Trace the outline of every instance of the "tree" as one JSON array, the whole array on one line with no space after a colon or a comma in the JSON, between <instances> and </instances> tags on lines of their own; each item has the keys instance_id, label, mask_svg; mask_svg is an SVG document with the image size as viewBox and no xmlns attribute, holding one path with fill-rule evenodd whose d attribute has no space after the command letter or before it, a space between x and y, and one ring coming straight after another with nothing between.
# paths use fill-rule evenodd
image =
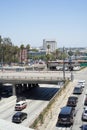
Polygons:
<instances>
[{"instance_id":1,"label":"tree","mask_svg":"<svg viewBox=\"0 0 87 130\"><path fill-rule=\"evenodd\" d=\"M71 49L71 47L69 51L68 50L68 55L71 56L73 55L73 53Z\"/></svg>"},{"instance_id":2,"label":"tree","mask_svg":"<svg viewBox=\"0 0 87 130\"><path fill-rule=\"evenodd\" d=\"M26 48L29 52L30 48L30 44L27 44L26 47Z\"/></svg>"},{"instance_id":3,"label":"tree","mask_svg":"<svg viewBox=\"0 0 87 130\"><path fill-rule=\"evenodd\" d=\"M26 48L27 50L27 62L29 58L29 57L30 45L31 44L27 44Z\"/></svg>"},{"instance_id":4,"label":"tree","mask_svg":"<svg viewBox=\"0 0 87 130\"><path fill-rule=\"evenodd\" d=\"M23 49L25 48L23 43L22 45L21 43L20 48L20 55L21 65L23 61L22 57Z\"/></svg>"},{"instance_id":5,"label":"tree","mask_svg":"<svg viewBox=\"0 0 87 130\"><path fill-rule=\"evenodd\" d=\"M22 45L21 43L20 48L22 50L25 48L23 43Z\"/></svg>"},{"instance_id":6,"label":"tree","mask_svg":"<svg viewBox=\"0 0 87 130\"><path fill-rule=\"evenodd\" d=\"M14 64L16 62L18 62L19 50L18 46L13 46L13 60Z\"/></svg>"},{"instance_id":7,"label":"tree","mask_svg":"<svg viewBox=\"0 0 87 130\"><path fill-rule=\"evenodd\" d=\"M2 59L2 37L0 35L0 63Z\"/></svg>"},{"instance_id":8,"label":"tree","mask_svg":"<svg viewBox=\"0 0 87 130\"><path fill-rule=\"evenodd\" d=\"M80 52L81 53L78 49L74 52L75 58L76 60L78 55L79 56L80 56Z\"/></svg>"},{"instance_id":9,"label":"tree","mask_svg":"<svg viewBox=\"0 0 87 130\"><path fill-rule=\"evenodd\" d=\"M7 38L3 38L3 43L7 45L7 44L12 46L12 43L10 38L9 37Z\"/></svg>"},{"instance_id":10,"label":"tree","mask_svg":"<svg viewBox=\"0 0 87 130\"><path fill-rule=\"evenodd\" d=\"M50 48L50 45L48 43L47 47L48 51L48 55L50 52L49 53Z\"/></svg>"},{"instance_id":11,"label":"tree","mask_svg":"<svg viewBox=\"0 0 87 130\"><path fill-rule=\"evenodd\" d=\"M50 59L50 54L46 54L46 61L48 62Z\"/></svg>"},{"instance_id":12,"label":"tree","mask_svg":"<svg viewBox=\"0 0 87 130\"><path fill-rule=\"evenodd\" d=\"M0 36L0 45L2 41L2 39L1 34Z\"/></svg>"}]
</instances>

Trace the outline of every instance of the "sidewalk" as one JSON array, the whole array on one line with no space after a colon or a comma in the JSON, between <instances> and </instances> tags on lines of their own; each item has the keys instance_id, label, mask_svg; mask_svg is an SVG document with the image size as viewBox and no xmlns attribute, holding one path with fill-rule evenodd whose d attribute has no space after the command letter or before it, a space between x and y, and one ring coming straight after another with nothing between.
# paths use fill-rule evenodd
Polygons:
<instances>
[{"instance_id":1,"label":"sidewalk","mask_svg":"<svg viewBox=\"0 0 87 130\"><path fill-rule=\"evenodd\" d=\"M74 81L69 83L66 88L66 90L64 90L64 92L56 101L52 109L51 114L52 115L48 115L45 120L44 124L37 129L38 130L54 130L54 128L56 125L58 117L59 111L60 113L60 108L61 108L66 105L68 97L72 94L73 90L73 89L77 83L79 81L75 80Z\"/></svg>"}]
</instances>

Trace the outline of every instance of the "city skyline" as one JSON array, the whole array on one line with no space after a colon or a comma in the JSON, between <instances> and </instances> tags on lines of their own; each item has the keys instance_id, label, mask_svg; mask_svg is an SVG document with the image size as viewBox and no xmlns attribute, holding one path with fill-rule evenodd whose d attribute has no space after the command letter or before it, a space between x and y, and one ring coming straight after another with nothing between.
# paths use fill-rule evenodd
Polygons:
<instances>
[{"instance_id":1,"label":"city skyline","mask_svg":"<svg viewBox=\"0 0 87 130\"><path fill-rule=\"evenodd\" d=\"M32 0L17 0L14 1L10 0L3 0L1 1L0 2L0 17L1 15L0 24L0 35L3 37L7 37L11 38L12 42L14 45L18 45L25 44L25 45L29 44L36 47L42 46L43 42L43 39L55 39L57 42L57 46L60 47L64 47L62 46L69 47L87 47L87 37L86 39L87 33L87 1L85 0L71 0L73 1L67 0L43 0L45 1L37 0L38 1Z\"/></svg>"}]
</instances>

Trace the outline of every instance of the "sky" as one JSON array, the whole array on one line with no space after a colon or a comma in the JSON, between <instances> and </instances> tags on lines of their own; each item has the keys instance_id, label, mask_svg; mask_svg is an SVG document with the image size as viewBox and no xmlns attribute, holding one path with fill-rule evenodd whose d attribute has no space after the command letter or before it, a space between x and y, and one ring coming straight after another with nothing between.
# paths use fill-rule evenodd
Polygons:
<instances>
[{"instance_id":1,"label":"sky","mask_svg":"<svg viewBox=\"0 0 87 130\"><path fill-rule=\"evenodd\" d=\"M43 45L43 39L52 40L56 40L57 42L57 47L87 47L87 0L0 0L0 36L1 34L2 38L7 37L9 37L14 45L18 45L24 44L25 46L28 44L33 47L39 47Z\"/></svg>"}]
</instances>

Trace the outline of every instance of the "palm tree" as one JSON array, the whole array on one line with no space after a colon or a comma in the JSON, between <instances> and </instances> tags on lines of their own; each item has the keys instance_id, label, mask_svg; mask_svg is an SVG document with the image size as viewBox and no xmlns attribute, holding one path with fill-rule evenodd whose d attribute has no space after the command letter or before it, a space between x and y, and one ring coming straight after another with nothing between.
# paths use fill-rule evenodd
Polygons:
<instances>
[{"instance_id":1,"label":"palm tree","mask_svg":"<svg viewBox=\"0 0 87 130\"><path fill-rule=\"evenodd\" d=\"M23 43L22 45L21 43L20 48L20 53L21 65L23 60L22 57L23 49L25 48Z\"/></svg>"},{"instance_id":2,"label":"palm tree","mask_svg":"<svg viewBox=\"0 0 87 130\"><path fill-rule=\"evenodd\" d=\"M60 53L59 49L56 49L55 52L55 56L57 60L58 58L60 54Z\"/></svg>"},{"instance_id":3,"label":"palm tree","mask_svg":"<svg viewBox=\"0 0 87 130\"><path fill-rule=\"evenodd\" d=\"M27 62L29 58L29 57L30 45L29 43L26 47L27 51Z\"/></svg>"},{"instance_id":4,"label":"palm tree","mask_svg":"<svg viewBox=\"0 0 87 130\"><path fill-rule=\"evenodd\" d=\"M50 45L48 43L47 47L48 51L48 55L50 52L49 53L50 48Z\"/></svg>"},{"instance_id":5,"label":"palm tree","mask_svg":"<svg viewBox=\"0 0 87 130\"><path fill-rule=\"evenodd\" d=\"M16 57L18 57L19 49L17 46L13 46L13 61L14 63L17 62L18 58Z\"/></svg>"},{"instance_id":6,"label":"palm tree","mask_svg":"<svg viewBox=\"0 0 87 130\"><path fill-rule=\"evenodd\" d=\"M30 44L27 44L26 47L26 48L29 52L30 48Z\"/></svg>"}]
</instances>

